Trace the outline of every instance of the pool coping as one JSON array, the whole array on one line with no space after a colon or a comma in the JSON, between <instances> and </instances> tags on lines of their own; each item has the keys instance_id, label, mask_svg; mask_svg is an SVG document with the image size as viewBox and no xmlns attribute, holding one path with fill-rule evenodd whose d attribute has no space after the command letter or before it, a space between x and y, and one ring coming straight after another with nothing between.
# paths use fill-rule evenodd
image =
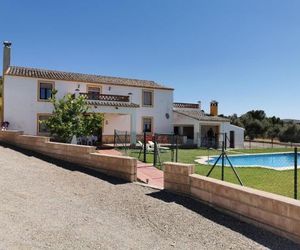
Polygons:
<instances>
[{"instance_id":1,"label":"pool coping","mask_svg":"<svg viewBox=\"0 0 300 250\"><path fill-rule=\"evenodd\" d=\"M281 171L285 170L289 170L294 169L294 166L275 167L266 166L262 165L256 165L244 166L240 166L234 165L234 167L243 168L262 168L276 170ZM211 166L214 164L209 164L208 162L210 159L211 158L219 157L221 155L219 154L220 155L201 156L195 160L194 160L196 163L203 164ZM260 155L282 154L289 154L294 152L292 151L288 152L283 152L265 153L257 153L253 154L249 153L239 154L227 155L231 157L241 156ZM221 166L221 164L217 164L216 166ZM225 167L229 167L231 166L226 166L225 164ZM300 166L297 167L300 168ZM300 154L299 152L298 154Z\"/></svg>"}]
</instances>

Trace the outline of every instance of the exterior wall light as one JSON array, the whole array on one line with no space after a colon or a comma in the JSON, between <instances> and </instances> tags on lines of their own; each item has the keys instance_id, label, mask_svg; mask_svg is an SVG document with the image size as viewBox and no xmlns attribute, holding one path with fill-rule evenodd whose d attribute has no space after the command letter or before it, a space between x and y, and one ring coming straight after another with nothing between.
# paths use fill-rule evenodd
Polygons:
<instances>
[{"instance_id":1,"label":"exterior wall light","mask_svg":"<svg viewBox=\"0 0 300 250\"><path fill-rule=\"evenodd\" d=\"M77 98L79 96L80 88L80 84L78 84L77 88L75 90L75 97Z\"/></svg>"},{"instance_id":2,"label":"exterior wall light","mask_svg":"<svg viewBox=\"0 0 300 250\"><path fill-rule=\"evenodd\" d=\"M76 90L75 88L75 92L79 92L80 90L80 84L78 84Z\"/></svg>"}]
</instances>

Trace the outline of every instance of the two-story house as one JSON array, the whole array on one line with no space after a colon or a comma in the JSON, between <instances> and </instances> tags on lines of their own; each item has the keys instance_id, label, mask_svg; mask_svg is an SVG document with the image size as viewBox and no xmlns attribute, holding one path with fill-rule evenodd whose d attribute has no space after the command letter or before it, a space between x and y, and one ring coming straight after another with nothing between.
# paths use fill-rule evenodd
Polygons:
<instances>
[{"instance_id":1,"label":"two-story house","mask_svg":"<svg viewBox=\"0 0 300 250\"><path fill-rule=\"evenodd\" d=\"M2 98L1 121L9 122L9 129L16 130L21 130L30 135L49 135L47 130L39 121L47 119L52 114L53 106L49 101L53 89L57 89L57 97L61 98L68 93L76 95L85 94L92 113L93 112L104 114L104 120L102 126L102 143L112 143L114 139L114 130L127 131L131 144L136 144L138 135L142 135L144 130L152 134L178 134L184 143L200 146L209 147L213 146L218 147L223 135L228 136L228 146L233 147L244 147L244 129L230 124L229 120L218 115L218 102L212 101L210 114L206 114L201 108L201 104L181 103L173 103L173 89L149 80L142 80L86 74L66 72L15 66L11 66L10 60L11 54L11 43L4 41L3 60L3 73Z\"/></svg>"},{"instance_id":2,"label":"two-story house","mask_svg":"<svg viewBox=\"0 0 300 250\"><path fill-rule=\"evenodd\" d=\"M3 66L3 91L1 120L10 122L9 129L25 131L24 133L32 135L43 135L47 133L46 127L41 126L40 121L46 119L52 114L53 107L49 100L53 89L57 89L57 97L60 98L68 93L75 94L81 94L85 93L88 97L88 101L92 112L98 112L104 114L104 122L102 130L103 140L107 142L112 142L113 138L114 130L129 131L131 144L135 144L137 134L142 134L144 128L147 132L168 134L173 133L173 89L157 83L153 81L132 79L66 72L15 66L11 66L10 59L11 55L11 43L4 41Z\"/></svg>"}]
</instances>

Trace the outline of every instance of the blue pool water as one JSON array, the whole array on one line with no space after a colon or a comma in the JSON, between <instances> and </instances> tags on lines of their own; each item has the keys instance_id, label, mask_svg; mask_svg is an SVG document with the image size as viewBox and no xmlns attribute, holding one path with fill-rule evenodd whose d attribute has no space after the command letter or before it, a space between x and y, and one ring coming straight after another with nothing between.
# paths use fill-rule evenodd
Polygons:
<instances>
[{"instance_id":1,"label":"blue pool water","mask_svg":"<svg viewBox=\"0 0 300 250\"><path fill-rule=\"evenodd\" d=\"M268 167L275 168L290 167L294 166L294 154L292 153L279 153L277 154L264 154L246 155L228 156L228 157L231 162L233 166L238 166L242 167L251 166L255 166ZM218 157L212 157L209 161L210 164L214 164ZM226 166L230 165L229 164L227 160L225 160L225 161ZM218 165L222 164L221 163L221 158L218 162ZM300 159L299 153L298 156L298 163Z\"/></svg>"}]
</instances>

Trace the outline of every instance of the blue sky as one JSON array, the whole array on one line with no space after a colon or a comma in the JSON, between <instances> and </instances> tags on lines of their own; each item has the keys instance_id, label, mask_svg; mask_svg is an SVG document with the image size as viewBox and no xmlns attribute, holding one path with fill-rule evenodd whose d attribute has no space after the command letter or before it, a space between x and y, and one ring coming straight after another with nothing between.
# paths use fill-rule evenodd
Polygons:
<instances>
[{"instance_id":1,"label":"blue sky","mask_svg":"<svg viewBox=\"0 0 300 250\"><path fill-rule=\"evenodd\" d=\"M0 39L13 41L12 64L16 65L70 71L153 80L175 88L174 99L181 102L195 102L201 99L204 110L208 110L210 100L215 99L219 101L220 112L226 114L236 113L240 114L252 109L263 109L270 115L276 115L285 118L300 118L300 14L300 1L296 0L217 0L111 0L103 1L99 0L73 1L61 0L41 1L1 0L0 29Z\"/></svg>"}]
</instances>

